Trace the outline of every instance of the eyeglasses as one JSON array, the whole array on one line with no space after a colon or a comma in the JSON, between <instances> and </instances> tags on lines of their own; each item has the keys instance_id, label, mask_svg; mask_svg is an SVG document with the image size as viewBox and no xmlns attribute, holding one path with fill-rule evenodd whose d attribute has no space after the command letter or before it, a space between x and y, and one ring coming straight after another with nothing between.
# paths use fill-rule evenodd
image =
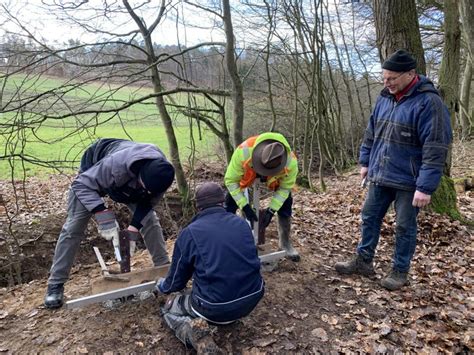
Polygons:
<instances>
[{"instance_id":1,"label":"eyeglasses","mask_svg":"<svg viewBox=\"0 0 474 355\"><path fill-rule=\"evenodd\" d=\"M388 78L382 77L382 81L385 83L385 82L389 83L393 83L394 82L398 79L403 75L407 73L408 72L402 72L402 73L394 77L390 77Z\"/></svg>"}]
</instances>

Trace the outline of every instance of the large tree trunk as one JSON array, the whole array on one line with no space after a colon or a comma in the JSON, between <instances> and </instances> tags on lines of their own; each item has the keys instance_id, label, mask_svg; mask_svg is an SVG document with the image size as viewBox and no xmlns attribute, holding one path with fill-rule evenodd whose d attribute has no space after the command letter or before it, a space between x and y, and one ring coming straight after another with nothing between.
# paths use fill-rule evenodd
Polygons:
<instances>
[{"instance_id":1,"label":"large tree trunk","mask_svg":"<svg viewBox=\"0 0 474 355\"><path fill-rule=\"evenodd\" d=\"M421 74L426 74L426 66L419 28L419 25L416 8L416 4L414 0L392 1L378 0L374 0L374 12L376 29L377 45L381 62L382 62L390 55L399 49L405 49L412 52L417 61L417 71Z\"/></svg>"},{"instance_id":2,"label":"large tree trunk","mask_svg":"<svg viewBox=\"0 0 474 355\"><path fill-rule=\"evenodd\" d=\"M474 59L474 4L472 0L459 0L459 4L460 16L462 21L463 29L465 36L468 50L470 54L471 59Z\"/></svg>"},{"instance_id":3,"label":"large tree trunk","mask_svg":"<svg viewBox=\"0 0 474 355\"><path fill-rule=\"evenodd\" d=\"M472 71L472 67L473 65L471 56L468 53L462 80L461 92L460 97L460 111L459 113L460 117L459 121L460 123L461 137L466 139L467 138L474 134L474 122L473 118L470 113L470 95L471 91Z\"/></svg>"},{"instance_id":4,"label":"large tree trunk","mask_svg":"<svg viewBox=\"0 0 474 355\"><path fill-rule=\"evenodd\" d=\"M474 4L472 0L459 0L460 19L461 19L465 45L467 50L466 58L466 66L464 71L461 94L461 105L460 120L462 137L467 138L474 135L474 116L471 110L472 106L469 102L471 89L472 72L474 59Z\"/></svg>"},{"instance_id":5,"label":"large tree trunk","mask_svg":"<svg viewBox=\"0 0 474 355\"><path fill-rule=\"evenodd\" d=\"M440 91L451 115L451 124L454 129L456 113L458 107L459 93L460 58L461 36L459 17L459 12L457 4L457 0L445 0L444 5L444 12L445 18L444 22L445 36L444 41L443 56L441 64L439 81ZM450 181L451 160L452 150L449 148L448 158L445 164L444 172L445 176L433 197L432 204L432 209L438 212L447 214L454 218L459 217L459 213L456 204L456 199L451 197L455 195L454 186Z\"/></svg>"},{"instance_id":6,"label":"large tree trunk","mask_svg":"<svg viewBox=\"0 0 474 355\"><path fill-rule=\"evenodd\" d=\"M234 146L236 146L243 141L243 131L244 107L243 86L238 71L235 53L235 42L229 0L222 0L223 12L223 20L225 29L226 41L226 53L225 57L227 69L231 78L232 86L233 112L233 128Z\"/></svg>"}]
</instances>

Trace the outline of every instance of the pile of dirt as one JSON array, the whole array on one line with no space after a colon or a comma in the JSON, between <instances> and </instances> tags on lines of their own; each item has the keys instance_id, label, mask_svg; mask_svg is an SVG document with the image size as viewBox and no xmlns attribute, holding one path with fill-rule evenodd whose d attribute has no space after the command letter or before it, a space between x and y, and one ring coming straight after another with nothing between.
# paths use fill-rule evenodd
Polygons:
<instances>
[{"instance_id":1,"label":"pile of dirt","mask_svg":"<svg viewBox=\"0 0 474 355\"><path fill-rule=\"evenodd\" d=\"M228 353L297 352L301 353L336 352L445 352L468 353L474 351L472 262L474 251L474 229L425 210L420 215L418 248L412 265L410 286L391 293L379 286L379 281L390 269L393 250L394 214L392 210L386 217L376 258L377 275L371 279L360 277L342 277L333 270L334 262L352 257L359 237L360 211L366 191L360 188L357 173L327 180L328 192L315 193L302 189L294 194L294 211L292 239L302 258L300 264L282 259L274 271L265 273L266 295L250 316L230 326L216 328L213 336L219 346ZM54 352L97 353L152 353L159 352L182 353L188 352L165 325L159 314L159 304L164 300L150 297L112 305L97 304L74 310L45 310L42 304L47 282L45 275L24 284L0 289L1 308L0 313L0 352L15 353ZM52 177L50 181L29 180L24 188L34 200L16 215L14 229L30 242L35 253L41 252L48 261L52 257L54 242L62 223L64 196L68 183L63 177ZM84 258L84 254L91 253L91 241L95 244L95 238L90 236L83 244L65 291L66 297L70 299L89 294L92 281L100 277L99 265L92 259ZM474 193L468 190L458 197L460 207L466 218L474 217ZM132 269L140 269L151 265L147 251L140 251L133 259ZM272 222L267 233L268 242L277 250L276 222ZM177 231L173 228L167 244L170 254ZM164 229L177 227L170 222ZM2 182L1 191L9 185Z\"/></svg>"}]
</instances>

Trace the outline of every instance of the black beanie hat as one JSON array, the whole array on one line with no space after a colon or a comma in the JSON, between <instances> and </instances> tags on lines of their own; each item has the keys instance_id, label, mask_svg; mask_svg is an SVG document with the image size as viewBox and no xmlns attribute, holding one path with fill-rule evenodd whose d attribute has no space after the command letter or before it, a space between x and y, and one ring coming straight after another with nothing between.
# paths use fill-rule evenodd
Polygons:
<instances>
[{"instance_id":1,"label":"black beanie hat","mask_svg":"<svg viewBox=\"0 0 474 355\"><path fill-rule=\"evenodd\" d=\"M196 207L200 210L210 207L215 206L224 202L225 198L224 192L222 188L217 184L213 182L207 182L202 184L197 187L195 197L196 203Z\"/></svg>"},{"instance_id":2,"label":"black beanie hat","mask_svg":"<svg viewBox=\"0 0 474 355\"><path fill-rule=\"evenodd\" d=\"M139 175L146 189L153 194L161 193L167 190L172 183L174 179L174 169L172 165L167 161L162 159L153 159L145 162L141 168Z\"/></svg>"},{"instance_id":3,"label":"black beanie hat","mask_svg":"<svg viewBox=\"0 0 474 355\"><path fill-rule=\"evenodd\" d=\"M412 69L416 69L416 61L414 57L408 52L404 50L398 50L385 60L383 64L382 63L382 68L388 70L396 72L406 72Z\"/></svg>"}]
</instances>

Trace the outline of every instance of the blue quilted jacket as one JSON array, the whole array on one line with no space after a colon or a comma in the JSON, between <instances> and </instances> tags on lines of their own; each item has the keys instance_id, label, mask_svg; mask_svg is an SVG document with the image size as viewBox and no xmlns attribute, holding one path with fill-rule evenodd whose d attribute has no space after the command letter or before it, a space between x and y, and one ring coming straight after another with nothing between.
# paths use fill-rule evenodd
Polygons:
<instances>
[{"instance_id":1,"label":"blue quilted jacket","mask_svg":"<svg viewBox=\"0 0 474 355\"><path fill-rule=\"evenodd\" d=\"M430 195L437 189L442 173L452 135L449 113L432 82L423 76L419 76L420 80L396 103L394 96L385 89L381 92L369 121L361 147L359 162L361 166L368 167L368 181L385 186L411 191L417 190Z\"/></svg>"}]
</instances>

